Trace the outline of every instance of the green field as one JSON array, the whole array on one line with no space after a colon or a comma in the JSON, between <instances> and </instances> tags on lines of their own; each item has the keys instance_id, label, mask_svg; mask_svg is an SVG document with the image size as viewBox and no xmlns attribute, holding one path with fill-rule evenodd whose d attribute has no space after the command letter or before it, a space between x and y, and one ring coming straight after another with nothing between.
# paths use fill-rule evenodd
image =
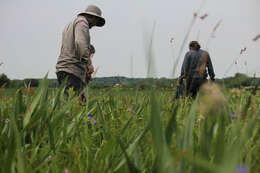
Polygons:
<instances>
[{"instance_id":1,"label":"green field","mask_svg":"<svg viewBox=\"0 0 260 173\"><path fill-rule=\"evenodd\" d=\"M13 90L1 88L0 93L0 116L1 120L0 127L0 173L28 173L32 172L39 173L60 173L67 172L72 173L127 172L160 173L164 172L189 173L239 173L245 169L251 173L260 173L260 116L259 112L260 98L252 91L239 90L235 91L230 91L226 89L209 88L202 92L199 98L193 101L188 99L172 100L175 91L167 90L143 90L115 88L94 90L88 90L88 101L84 104L80 104L77 97L73 97L73 91L67 101L63 94L63 86L59 89L48 89L46 80L43 80L39 88L30 90L26 89Z\"/></svg>"}]
</instances>

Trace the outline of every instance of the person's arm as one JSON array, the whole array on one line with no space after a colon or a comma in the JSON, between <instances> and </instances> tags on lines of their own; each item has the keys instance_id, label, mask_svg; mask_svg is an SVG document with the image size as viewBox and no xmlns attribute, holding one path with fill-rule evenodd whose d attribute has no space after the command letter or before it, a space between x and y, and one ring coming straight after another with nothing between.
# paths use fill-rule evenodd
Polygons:
<instances>
[{"instance_id":1,"label":"person's arm","mask_svg":"<svg viewBox=\"0 0 260 173\"><path fill-rule=\"evenodd\" d=\"M94 67L92 63L92 59L95 53L95 48L91 43L90 45L90 56L88 60L87 67L86 66L87 70L87 73L86 71L87 75L88 75L93 73L94 71Z\"/></svg>"},{"instance_id":2,"label":"person's arm","mask_svg":"<svg viewBox=\"0 0 260 173\"><path fill-rule=\"evenodd\" d=\"M207 66L209 75L211 80L214 81L215 79L215 75L214 70L211 59L208 53Z\"/></svg>"},{"instance_id":3,"label":"person's arm","mask_svg":"<svg viewBox=\"0 0 260 173\"><path fill-rule=\"evenodd\" d=\"M182 79L187 77L187 74L189 66L189 53L185 53L187 54L185 55L181 70L181 74L180 78Z\"/></svg>"},{"instance_id":4,"label":"person's arm","mask_svg":"<svg viewBox=\"0 0 260 173\"><path fill-rule=\"evenodd\" d=\"M77 54L79 57L81 61L81 62L88 63L90 55L90 41L89 28L88 23L84 21L81 21L77 23L75 27L75 43Z\"/></svg>"},{"instance_id":5,"label":"person's arm","mask_svg":"<svg viewBox=\"0 0 260 173\"><path fill-rule=\"evenodd\" d=\"M181 74L177 81L177 86L178 86L183 83L183 79L187 77L187 71L189 67L189 53L185 53L187 54L185 55L181 69Z\"/></svg>"}]
</instances>

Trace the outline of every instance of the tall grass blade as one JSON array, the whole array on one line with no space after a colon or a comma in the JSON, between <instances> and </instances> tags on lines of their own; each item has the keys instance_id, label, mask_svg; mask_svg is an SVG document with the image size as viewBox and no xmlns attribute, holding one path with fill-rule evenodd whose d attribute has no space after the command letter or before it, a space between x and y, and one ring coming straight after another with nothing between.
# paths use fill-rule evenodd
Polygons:
<instances>
[{"instance_id":1,"label":"tall grass blade","mask_svg":"<svg viewBox=\"0 0 260 173\"><path fill-rule=\"evenodd\" d=\"M134 164L130 159L124 147L123 146L122 141L121 143L120 139L118 139L118 143L120 144L120 147L122 150L126 159L127 164L129 169L129 172L134 173L141 173L141 171L136 168Z\"/></svg>"},{"instance_id":2,"label":"tall grass blade","mask_svg":"<svg viewBox=\"0 0 260 173\"><path fill-rule=\"evenodd\" d=\"M154 35L156 24L155 22L154 22L151 33L147 32L144 32L144 42L145 52L147 68L147 77L150 78L155 77L156 75L155 58L154 59L153 47Z\"/></svg>"},{"instance_id":3,"label":"tall grass blade","mask_svg":"<svg viewBox=\"0 0 260 173\"><path fill-rule=\"evenodd\" d=\"M184 130L184 134L182 144L182 151L185 152L190 152L192 151L193 139L193 133L195 122L195 113L198 103L197 105L198 100L196 99L194 103L192 104L188 117L187 123L185 125ZM185 169L187 162L184 161L186 160L182 160L179 165L179 167L178 171L181 172L185 172Z\"/></svg>"},{"instance_id":4,"label":"tall grass blade","mask_svg":"<svg viewBox=\"0 0 260 173\"><path fill-rule=\"evenodd\" d=\"M44 92L46 92L47 86L47 75L46 75L43 80L42 80L40 85L35 96L34 97L32 103L27 110L24 117L23 122L23 128L26 128L27 124L28 125L32 115L35 111L40 102L42 95L43 97Z\"/></svg>"},{"instance_id":5,"label":"tall grass blade","mask_svg":"<svg viewBox=\"0 0 260 173\"><path fill-rule=\"evenodd\" d=\"M191 109L189 113L187 122L185 126L184 131L183 146L182 145L183 149L183 150L187 150L191 148L193 143L193 133L195 122L195 112L198 105L198 101L196 99L195 102L192 104Z\"/></svg>"},{"instance_id":6,"label":"tall grass blade","mask_svg":"<svg viewBox=\"0 0 260 173\"><path fill-rule=\"evenodd\" d=\"M173 165L173 161L169 153L170 153L168 149L163 131L163 129L160 116L159 105L155 97L154 91L152 90L150 94L151 98L151 105L150 120L152 136L154 146L156 153L157 158L158 156L158 163L154 163L154 168L155 170L153 172L158 170L158 172L173 172L174 170Z\"/></svg>"},{"instance_id":7,"label":"tall grass blade","mask_svg":"<svg viewBox=\"0 0 260 173\"><path fill-rule=\"evenodd\" d=\"M150 125L147 125L147 126L144 130L134 141L134 142L130 144L126 150L126 151L128 155L128 156L132 156L132 155L136 149L136 148L141 140L143 139L146 134L149 130L150 129ZM118 163L116 167L113 171L115 172L119 170L123 165L126 161L124 157L123 159L121 159L119 163Z\"/></svg>"},{"instance_id":8,"label":"tall grass blade","mask_svg":"<svg viewBox=\"0 0 260 173\"><path fill-rule=\"evenodd\" d=\"M16 122L15 118L13 114L10 114L10 118L11 122L12 130L14 134L13 136L15 139L15 148L11 148L16 151L17 151L17 169L18 173L24 173L25 167L24 162L24 158L22 150L21 139L20 133L19 133Z\"/></svg>"},{"instance_id":9,"label":"tall grass blade","mask_svg":"<svg viewBox=\"0 0 260 173\"><path fill-rule=\"evenodd\" d=\"M168 146L169 148L171 144L171 142L172 136L174 132L177 133L177 123L176 119L178 108L178 104L174 104L176 105L173 105L172 115L170 119L166 128L165 136L166 142Z\"/></svg>"},{"instance_id":10,"label":"tall grass blade","mask_svg":"<svg viewBox=\"0 0 260 173\"><path fill-rule=\"evenodd\" d=\"M258 88L257 84L254 89L252 91L249 97L248 98L246 103L241 113L242 120L243 119L245 119L248 113L248 111L250 107L252 100L253 95L256 95L256 92Z\"/></svg>"},{"instance_id":11,"label":"tall grass blade","mask_svg":"<svg viewBox=\"0 0 260 173\"><path fill-rule=\"evenodd\" d=\"M97 103L98 112L100 123L101 123L103 127L102 131L103 129L104 135L104 139L107 140L108 140L110 135L109 128L107 123L104 119L103 113L101 108L100 103Z\"/></svg>"}]
</instances>

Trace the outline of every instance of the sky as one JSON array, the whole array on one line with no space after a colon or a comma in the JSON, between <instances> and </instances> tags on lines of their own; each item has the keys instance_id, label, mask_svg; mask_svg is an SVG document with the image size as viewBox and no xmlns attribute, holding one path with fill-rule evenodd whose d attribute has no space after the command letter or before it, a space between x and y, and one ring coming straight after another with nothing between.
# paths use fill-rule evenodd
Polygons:
<instances>
[{"instance_id":1,"label":"sky","mask_svg":"<svg viewBox=\"0 0 260 173\"><path fill-rule=\"evenodd\" d=\"M77 14L88 6L93 4L100 7L107 24L101 28L95 27L90 30L91 42L96 47L96 53L93 60L93 64L97 70L96 77L122 76L131 77L147 77L147 47L149 40L153 41L152 47L154 71L153 77L164 77L169 78L178 76L185 52L188 51L188 43L193 40L198 40L202 48L208 50L212 60L217 78L232 76L237 72L244 73L250 76L260 76L260 64L259 57L260 41L251 41L254 37L260 34L260 0L254 0L149 0L64 0L0 0L0 63L4 62L0 67L0 73L5 73L10 79L41 78L47 73L50 78L56 78L55 67L60 52L62 31L67 24L75 18ZM191 24L193 14L199 10L198 16L209 14L204 20L197 18L192 26L189 36L180 55L180 59L177 65L176 71L173 75L173 68L181 48L181 46ZM214 37L211 37L214 28L220 20L220 25L214 33ZM248 49L240 55L240 51L245 47Z\"/></svg>"}]
</instances>

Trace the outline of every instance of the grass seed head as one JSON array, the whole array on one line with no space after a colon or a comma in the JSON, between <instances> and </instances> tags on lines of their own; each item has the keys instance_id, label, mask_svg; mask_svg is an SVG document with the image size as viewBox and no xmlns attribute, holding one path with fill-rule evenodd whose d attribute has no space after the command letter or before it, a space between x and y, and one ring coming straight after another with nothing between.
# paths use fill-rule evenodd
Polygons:
<instances>
[{"instance_id":1,"label":"grass seed head","mask_svg":"<svg viewBox=\"0 0 260 173\"><path fill-rule=\"evenodd\" d=\"M214 32L218 29L222 22L222 20L218 21L218 22L213 29L213 33Z\"/></svg>"},{"instance_id":2,"label":"grass seed head","mask_svg":"<svg viewBox=\"0 0 260 173\"><path fill-rule=\"evenodd\" d=\"M218 85L217 85L213 83L206 83L201 87L199 95L199 103L200 111L202 115L206 115L210 113L214 113L220 111L226 104L227 106L227 101L224 95L221 91Z\"/></svg>"},{"instance_id":3,"label":"grass seed head","mask_svg":"<svg viewBox=\"0 0 260 173\"><path fill-rule=\"evenodd\" d=\"M256 36L253 38L253 41L258 41L256 40L260 39L260 34Z\"/></svg>"},{"instance_id":4,"label":"grass seed head","mask_svg":"<svg viewBox=\"0 0 260 173\"><path fill-rule=\"evenodd\" d=\"M240 54L240 55L244 53L245 52L247 48L245 47L241 49Z\"/></svg>"},{"instance_id":5,"label":"grass seed head","mask_svg":"<svg viewBox=\"0 0 260 173\"><path fill-rule=\"evenodd\" d=\"M174 40L173 36L170 40L170 43L173 44Z\"/></svg>"},{"instance_id":6,"label":"grass seed head","mask_svg":"<svg viewBox=\"0 0 260 173\"><path fill-rule=\"evenodd\" d=\"M232 96L237 97L239 97L241 95L241 91L239 89L235 88L231 89L230 91L232 95Z\"/></svg>"},{"instance_id":7,"label":"grass seed head","mask_svg":"<svg viewBox=\"0 0 260 173\"><path fill-rule=\"evenodd\" d=\"M203 20L208 17L208 14L206 12L204 15L200 16L200 19Z\"/></svg>"}]
</instances>

